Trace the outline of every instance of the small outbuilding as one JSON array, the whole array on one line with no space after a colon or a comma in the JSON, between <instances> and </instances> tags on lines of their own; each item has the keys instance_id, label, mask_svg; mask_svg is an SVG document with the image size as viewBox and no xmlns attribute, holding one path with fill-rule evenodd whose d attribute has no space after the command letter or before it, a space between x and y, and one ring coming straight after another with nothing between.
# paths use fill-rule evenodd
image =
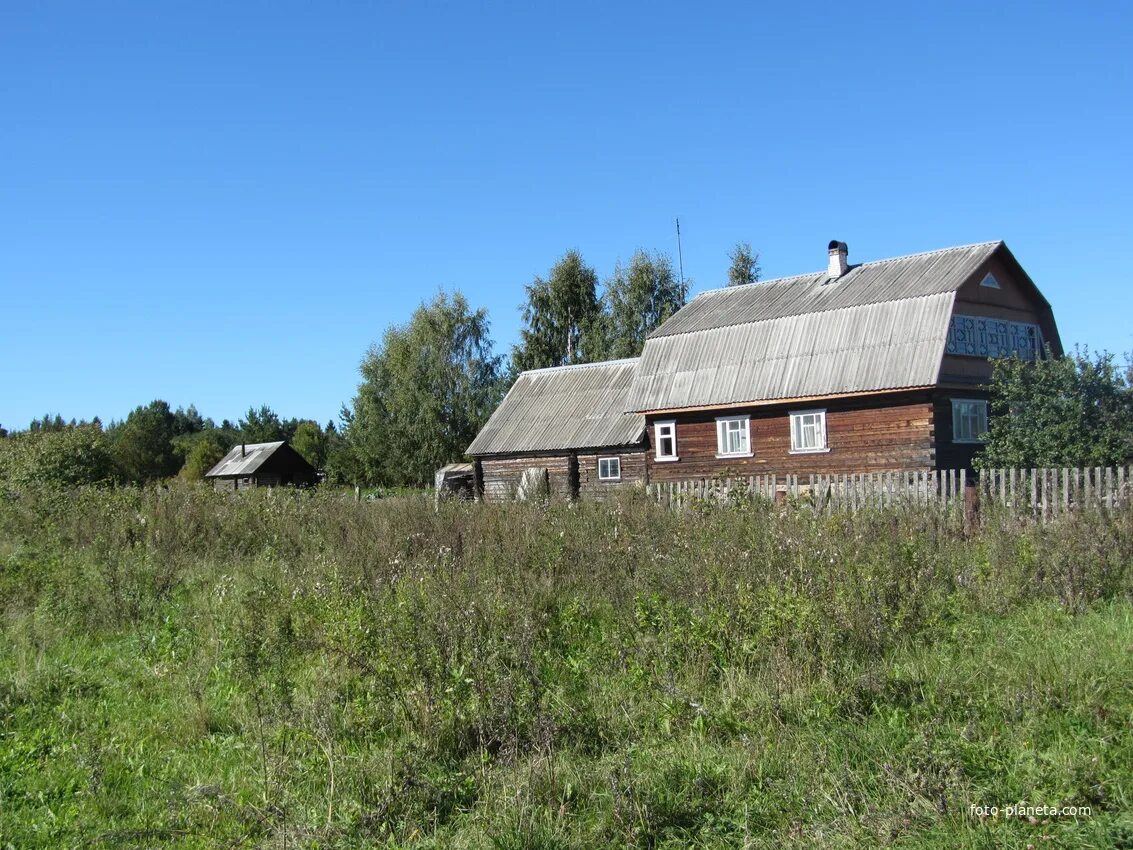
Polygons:
<instances>
[{"instance_id":1,"label":"small outbuilding","mask_svg":"<svg viewBox=\"0 0 1133 850\"><path fill-rule=\"evenodd\" d=\"M443 498L451 497L462 500L472 500L474 496L474 471L472 463L450 463L435 472L435 496L437 503Z\"/></svg>"},{"instance_id":2,"label":"small outbuilding","mask_svg":"<svg viewBox=\"0 0 1133 850\"><path fill-rule=\"evenodd\" d=\"M638 359L629 359L524 371L467 450L473 461L475 487L485 500L499 502L540 493L553 497L575 498L581 495L600 498L618 486L647 483L644 416L627 412L626 397Z\"/></svg>"},{"instance_id":3,"label":"small outbuilding","mask_svg":"<svg viewBox=\"0 0 1133 850\"><path fill-rule=\"evenodd\" d=\"M263 443L239 444L231 449L226 456L204 476L211 481L216 489L231 490L260 486L313 486L317 481L317 470L285 441Z\"/></svg>"}]
</instances>

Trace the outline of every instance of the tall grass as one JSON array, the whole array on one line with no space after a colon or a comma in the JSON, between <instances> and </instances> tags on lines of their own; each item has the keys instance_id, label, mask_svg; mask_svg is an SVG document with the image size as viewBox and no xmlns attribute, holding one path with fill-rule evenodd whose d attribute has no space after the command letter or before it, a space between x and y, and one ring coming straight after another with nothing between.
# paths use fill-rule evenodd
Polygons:
<instances>
[{"instance_id":1,"label":"tall grass","mask_svg":"<svg viewBox=\"0 0 1133 850\"><path fill-rule=\"evenodd\" d=\"M22 491L0 502L0 846L537 847L1024 846L1046 840L1080 848L1133 840L1129 809L1133 664L1133 514L1083 513L1040 526L990 514L975 531L947 513L917 509L821 517L752 500L676 513L633 496L602 505L441 505L409 497L362 504L336 494L241 493L239 497L183 485L165 490ZM1092 816L1035 821L970 816L969 805L1020 802L1092 806Z\"/></svg>"}]
</instances>

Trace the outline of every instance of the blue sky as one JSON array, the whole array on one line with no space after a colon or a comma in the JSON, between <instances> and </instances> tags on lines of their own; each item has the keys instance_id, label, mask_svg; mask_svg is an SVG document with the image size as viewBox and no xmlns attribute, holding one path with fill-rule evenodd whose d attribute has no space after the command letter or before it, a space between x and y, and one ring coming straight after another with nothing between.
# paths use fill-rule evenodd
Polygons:
<instances>
[{"instance_id":1,"label":"blue sky","mask_svg":"<svg viewBox=\"0 0 1133 850\"><path fill-rule=\"evenodd\" d=\"M523 286L569 248L578 248L603 278L638 247L676 254L673 218L681 217L685 272L695 291L723 284L729 247L742 238L761 252L765 278L820 269L828 240L843 239L854 262L1002 237L1052 302L1064 341L1123 352L1133 348L1133 53L1133 6L1121 3L668 4L210 3L6 3L0 9L0 344L0 424L20 427L44 412L113 419L156 397L233 420L252 404L270 403L281 415L330 419L354 393L359 361L372 342L440 288L457 288L489 311L498 348L507 350L517 337Z\"/></svg>"}]
</instances>

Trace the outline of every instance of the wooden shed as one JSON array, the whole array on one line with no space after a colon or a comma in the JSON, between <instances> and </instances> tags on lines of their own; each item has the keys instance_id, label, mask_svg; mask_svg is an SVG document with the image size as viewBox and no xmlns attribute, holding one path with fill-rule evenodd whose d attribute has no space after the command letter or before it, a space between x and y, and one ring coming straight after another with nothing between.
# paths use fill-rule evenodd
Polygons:
<instances>
[{"instance_id":1,"label":"wooden shed","mask_svg":"<svg viewBox=\"0 0 1133 850\"><path fill-rule=\"evenodd\" d=\"M466 452L473 458L476 488L487 501L504 501L517 496L526 470L545 471L546 485L552 497L602 496L618 486L647 482L644 448L645 419L640 414L626 413L626 396L637 360L631 359L524 371Z\"/></svg>"},{"instance_id":2,"label":"wooden shed","mask_svg":"<svg viewBox=\"0 0 1133 850\"><path fill-rule=\"evenodd\" d=\"M216 489L233 490L258 486L313 486L317 481L317 470L285 441L263 443L242 443L232 448L224 458L205 474L205 479L212 481Z\"/></svg>"}]
</instances>

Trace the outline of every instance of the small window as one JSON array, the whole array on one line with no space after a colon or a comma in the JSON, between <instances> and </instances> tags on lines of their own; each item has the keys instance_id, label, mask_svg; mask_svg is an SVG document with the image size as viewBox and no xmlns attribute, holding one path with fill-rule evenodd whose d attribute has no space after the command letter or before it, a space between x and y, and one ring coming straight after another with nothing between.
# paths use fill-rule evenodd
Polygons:
<instances>
[{"instance_id":1,"label":"small window","mask_svg":"<svg viewBox=\"0 0 1133 850\"><path fill-rule=\"evenodd\" d=\"M952 399L953 427L953 442L960 443L980 443L985 442L988 429L988 403L984 400Z\"/></svg>"},{"instance_id":2,"label":"small window","mask_svg":"<svg viewBox=\"0 0 1133 850\"><path fill-rule=\"evenodd\" d=\"M603 457L598 459L598 476L600 481L618 481L621 479L620 464L620 457Z\"/></svg>"},{"instance_id":3,"label":"small window","mask_svg":"<svg viewBox=\"0 0 1133 850\"><path fill-rule=\"evenodd\" d=\"M676 428L675 421L655 422L655 458L659 461L675 461L679 460L677 453Z\"/></svg>"},{"instance_id":4,"label":"small window","mask_svg":"<svg viewBox=\"0 0 1133 850\"><path fill-rule=\"evenodd\" d=\"M990 288L997 289L1001 289L999 282L993 274L989 272L985 276L981 281L980 286Z\"/></svg>"},{"instance_id":5,"label":"small window","mask_svg":"<svg viewBox=\"0 0 1133 850\"><path fill-rule=\"evenodd\" d=\"M719 457L732 456L741 456L750 457L752 453L750 447L750 417L746 416L717 418L718 453Z\"/></svg>"},{"instance_id":6,"label":"small window","mask_svg":"<svg viewBox=\"0 0 1133 850\"><path fill-rule=\"evenodd\" d=\"M826 432L825 410L797 411L790 414L791 434L791 453L799 453L823 452L828 451Z\"/></svg>"}]
</instances>

